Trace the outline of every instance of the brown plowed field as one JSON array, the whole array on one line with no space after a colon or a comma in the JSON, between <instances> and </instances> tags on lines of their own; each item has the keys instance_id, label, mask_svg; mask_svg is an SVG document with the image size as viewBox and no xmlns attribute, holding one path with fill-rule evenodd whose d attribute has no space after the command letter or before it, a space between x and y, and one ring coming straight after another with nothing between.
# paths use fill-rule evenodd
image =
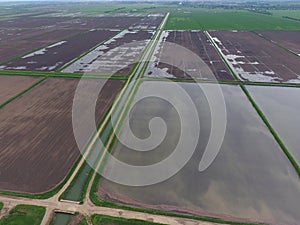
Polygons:
<instances>
[{"instance_id":1,"label":"brown plowed field","mask_svg":"<svg viewBox=\"0 0 300 225\"><path fill-rule=\"evenodd\" d=\"M50 25L53 28L52 26L60 22L66 21L69 18L65 18L61 17L62 18L57 17L39 18L32 17L26 16L21 16L23 17L18 17L13 19L5 20L0 21L0 28L34 28L49 27L50 29Z\"/></svg>"},{"instance_id":2,"label":"brown plowed field","mask_svg":"<svg viewBox=\"0 0 300 225\"><path fill-rule=\"evenodd\" d=\"M142 52L153 35L153 31L139 30L124 30L112 39L98 47L82 58L78 60L62 71L65 72L88 72L104 74L128 74L132 69L139 56Z\"/></svg>"},{"instance_id":3,"label":"brown plowed field","mask_svg":"<svg viewBox=\"0 0 300 225\"><path fill-rule=\"evenodd\" d=\"M139 19L141 20L137 23L132 25L131 28L134 29L155 29L159 26L162 21L164 17L162 16L154 16L149 15L149 16Z\"/></svg>"},{"instance_id":4,"label":"brown plowed field","mask_svg":"<svg viewBox=\"0 0 300 225\"><path fill-rule=\"evenodd\" d=\"M41 77L37 77L17 76L0 76L0 104L3 103L14 96L30 86L42 78Z\"/></svg>"},{"instance_id":5,"label":"brown plowed field","mask_svg":"<svg viewBox=\"0 0 300 225\"><path fill-rule=\"evenodd\" d=\"M103 17L79 17L75 18L65 17L24 17L8 20L0 21L0 28L47 28L51 29L58 28L118 28L128 28L134 24L140 23L140 22L143 17L137 16L107 16ZM153 23L158 23L156 22L150 22Z\"/></svg>"},{"instance_id":6,"label":"brown plowed field","mask_svg":"<svg viewBox=\"0 0 300 225\"><path fill-rule=\"evenodd\" d=\"M210 79L227 80L232 80L234 79L229 70L209 40L206 36L203 31L167 31L168 35L165 40L167 42L174 43L186 48L194 53L202 59L202 62L194 62L194 57L190 58L188 56L180 57L176 51L178 51L176 47L169 50L174 52L167 52L164 47L164 45L162 42L162 47L156 56L158 59L158 63L157 67L161 69L168 68L168 73L178 78L184 78L189 77ZM184 65L185 71L173 65L169 65L160 61L164 57L172 57L176 58L177 65ZM156 72L148 71L148 76ZM203 67L204 63L207 66Z\"/></svg>"},{"instance_id":7,"label":"brown plowed field","mask_svg":"<svg viewBox=\"0 0 300 225\"><path fill-rule=\"evenodd\" d=\"M258 33L262 34L265 37L275 42L292 51L297 54L300 54L300 32L298 31L259 31Z\"/></svg>"},{"instance_id":8,"label":"brown plowed field","mask_svg":"<svg viewBox=\"0 0 300 225\"><path fill-rule=\"evenodd\" d=\"M259 82L300 82L300 58L289 52L264 39L252 32L246 31L211 31L210 34L219 48L223 53L238 75L243 80L247 80Z\"/></svg>"},{"instance_id":9,"label":"brown plowed field","mask_svg":"<svg viewBox=\"0 0 300 225\"><path fill-rule=\"evenodd\" d=\"M103 41L116 34L119 31L101 30L93 30L83 34L75 36L58 45L51 47L45 48L42 53L34 53L29 56L25 56L17 59L3 66L2 69L6 69L8 70L12 69L17 70L25 70L30 71L34 70L39 71L54 71L61 67L65 64L69 62Z\"/></svg>"},{"instance_id":10,"label":"brown plowed field","mask_svg":"<svg viewBox=\"0 0 300 225\"><path fill-rule=\"evenodd\" d=\"M49 78L25 94L4 107L0 111L0 116L2 119L0 123L1 143L0 152L1 156L0 161L0 190L35 193L45 192L53 188L61 182L70 170L80 154L73 135L72 124L72 108L74 92L79 81L78 79L56 78ZM99 122L121 87L123 81L108 81L100 93L96 106L96 120ZM97 82L104 82L104 80L87 80L85 82L94 84ZM86 121L82 121L83 127ZM83 97L82 101L87 101ZM89 93L85 93L87 97Z\"/></svg>"},{"instance_id":11,"label":"brown plowed field","mask_svg":"<svg viewBox=\"0 0 300 225\"><path fill-rule=\"evenodd\" d=\"M3 62L17 56L22 55L35 50L41 48L59 40L64 39L73 35L78 34L83 31L76 29L72 30L60 30L48 31L40 35L23 39L11 41L6 43L2 45L0 45L0 62Z\"/></svg>"},{"instance_id":12,"label":"brown plowed field","mask_svg":"<svg viewBox=\"0 0 300 225\"><path fill-rule=\"evenodd\" d=\"M0 45L2 45L10 41L16 40L19 39L23 39L25 38L43 34L44 33L49 32L49 28L48 30L42 29L22 29L16 28L18 29L0 29Z\"/></svg>"}]
</instances>

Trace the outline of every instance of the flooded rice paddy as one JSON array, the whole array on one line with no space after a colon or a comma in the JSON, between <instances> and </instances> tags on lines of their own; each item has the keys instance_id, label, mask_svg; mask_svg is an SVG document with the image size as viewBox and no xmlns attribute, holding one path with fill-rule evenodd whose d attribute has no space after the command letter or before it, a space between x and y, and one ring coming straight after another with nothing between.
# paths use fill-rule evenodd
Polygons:
<instances>
[{"instance_id":1,"label":"flooded rice paddy","mask_svg":"<svg viewBox=\"0 0 300 225\"><path fill-rule=\"evenodd\" d=\"M248 86L247 88L269 121L291 153L299 165L300 163L300 141L299 137L300 129L300 101L299 97L300 93L300 88L278 87L270 87L252 86Z\"/></svg>"},{"instance_id":2,"label":"flooded rice paddy","mask_svg":"<svg viewBox=\"0 0 300 225\"><path fill-rule=\"evenodd\" d=\"M211 133L211 117L210 108L204 93L195 83L179 83L193 99L198 112L201 128L197 148L189 162L177 173L166 181L154 185L139 187L120 185L102 178L99 185L98 196L102 199L135 206L177 212L217 217L239 221L264 222L274 224L297 224L300 220L299 210L300 202L300 186L299 177L270 132L242 91L239 86L227 85L221 85L225 100L227 113L227 126L224 140L219 153L209 168L202 172L198 172L198 166ZM139 102L130 113L130 128L135 135L140 138L146 138L150 135L149 122L153 117L162 117L168 129L165 137L161 144L151 151L145 152L139 152L128 148L119 142L114 145L113 152L115 157L124 162L135 165L149 165L166 158L174 149L180 135L180 121L178 113L172 105L164 100L152 96ZM144 89L143 85L150 85L155 82L143 82L139 90ZM129 133L123 129L120 136L124 138ZM209 88L216 84L200 84ZM138 172L127 176L140 176ZM106 170L111 170L110 166Z\"/></svg>"}]
</instances>

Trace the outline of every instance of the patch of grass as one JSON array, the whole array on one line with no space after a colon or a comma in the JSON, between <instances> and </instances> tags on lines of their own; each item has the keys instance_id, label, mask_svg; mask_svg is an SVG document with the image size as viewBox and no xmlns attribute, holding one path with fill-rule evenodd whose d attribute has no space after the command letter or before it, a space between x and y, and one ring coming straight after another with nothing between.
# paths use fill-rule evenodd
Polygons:
<instances>
[{"instance_id":1,"label":"patch of grass","mask_svg":"<svg viewBox=\"0 0 300 225\"><path fill-rule=\"evenodd\" d=\"M191 29L198 30L300 30L300 26L299 22L286 19L275 16L253 13L253 12L238 10L209 10L199 9L197 10L177 12L171 13L167 22L166 27L167 30L187 30Z\"/></svg>"},{"instance_id":2,"label":"patch of grass","mask_svg":"<svg viewBox=\"0 0 300 225\"><path fill-rule=\"evenodd\" d=\"M87 219L85 218L84 218L78 223L76 224L78 225L88 225Z\"/></svg>"},{"instance_id":3,"label":"patch of grass","mask_svg":"<svg viewBox=\"0 0 300 225\"><path fill-rule=\"evenodd\" d=\"M11 210L8 216L3 217L0 221L0 225L39 225L41 222L44 216L46 210L45 208L40 206L24 205L17 205L16 207Z\"/></svg>"},{"instance_id":4,"label":"patch of grass","mask_svg":"<svg viewBox=\"0 0 300 225\"><path fill-rule=\"evenodd\" d=\"M0 211L3 207L4 205L1 201L0 204Z\"/></svg>"},{"instance_id":5,"label":"patch of grass","mask_svg":"<svg viewBox=\"0 0 300 225\"><path fill-rule=\"evenodd\" d=\"M274 16L279 17L283 17L285 16L297 19L300 19L300 10L292 10L288 9L290 10L269 10Z\"/></svg>"},{"instance_id":6,"label":"patch of grass","mask_svg":"<svg viewBox=\"0 0 300 225\"><path fill-rule=\"evenodd\" d=\"M92 221L93 225L157 225L161 223L155 223L147 221L140 220L134 219L126 219L117 217L113 217L102 215L93 215L92 217Z\"/></svg>"}]
</instances>

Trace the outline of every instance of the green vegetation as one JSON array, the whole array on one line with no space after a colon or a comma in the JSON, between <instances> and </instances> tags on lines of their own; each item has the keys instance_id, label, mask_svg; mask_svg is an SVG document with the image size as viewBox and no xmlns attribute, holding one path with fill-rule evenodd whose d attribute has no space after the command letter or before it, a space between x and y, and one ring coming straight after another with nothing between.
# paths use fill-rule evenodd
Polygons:
<instances>
[{"instance_id":1,"label":"green vegetation","mask_svg":"<svg viewBox=\"0 0 300 225\"><path fill-rule=\"evenodd\" d=\"M294 21L282 18L275 16L260 14L252 12L239 10L213 10L203 9L191 10L187 9L186 11L182 10L182 12L171 13L167 22L166 27L167 30L186 30L190 29L199 30L300 30L300 24L298 21Z\"/></svg>"},{"instance_id":2,"label":"green vegetation","mask_svg":"<svg viewBox=\"0 0 300 225\"><path fill-rule=\"evenodd\" d=\"M289 17L297 19L300 19L300 10L270 10L270 12L271 12L273 16L280 17Z\"/></svg>"},{"instance_id":3,"label":"green vegetation","mask_svg":"<svg viewBox=\"0 0 300 225\"><path fill-rule=\"evenodd\" d=\"M8 216L3 217L0 221L0 225L39 225L41 222L45 213L45 208L40 206L24 205L18 205L13 209L11 210Z\"/></svg>"},{"instance_id":4,"label":"green vegetation","mask_svg":"<svg viewBox=\"0 0 300 225\"><path fill-rule=\"evenodd\" d=\"M1 201L0 204L0 211L3 207L4 205Z\"/></svg>"},{"instance_id":5,"label":"green vegetation","mask_svg":"<svg viewBox=\"0 0 300 225\"><path fill-rule=\"evenodd\" d=\"M159 223L155 223L147 221L140 220L134 219L127 219L107 216L101 215L93 215L92 217L92 221L93 225L131 225L155 225Z\"/></svg>"},{"instance_id":6,"label":"green vegetation","mask_svg":"<svg viewBox=\"0 0 300 225\"><path fill-rule=\"evenodd\" d=\"M88 225L87 219L85 218L84 218L76 225Z\"/></svg>"},{"instance_id":7,"label":"green vegetation","mask_svg":"<svg viewBox=\"0 0 300 225\"><path fill-rule=\"evenodd\" d=\"M80 202L81 205L83 203L88 185L92 177L94 171L87 162L85 162L76 175L69 186L68 187L59 198L59 199L63 199L68 200Z\"/></svg>"}]
</instances>

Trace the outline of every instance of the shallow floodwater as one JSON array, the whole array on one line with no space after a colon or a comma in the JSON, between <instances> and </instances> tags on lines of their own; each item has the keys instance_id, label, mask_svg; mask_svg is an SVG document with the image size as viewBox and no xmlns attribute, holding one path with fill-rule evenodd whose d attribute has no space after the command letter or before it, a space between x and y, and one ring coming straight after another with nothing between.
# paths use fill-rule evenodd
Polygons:
<instances>
[{"instance_id":1,"label":"shallow floodwater","mask_svg":"<svg viewBox=\"0 0 300 225\"><path fill-rule=\"evenodd\" d=\"M300 163L300 109L300 88L278 87L270 87L252 86L248 86L247 88L269 121L291 153L299 165Z\"/></svg>"},{"instance_id":2,"label":"shallow floodwater","mask_svg":"<svg viewBox=\"0 0 300 225\"><path fill-rule=\"evenodd\" d=\"M242 91L239 86L227 85L221 85L225 99L227 111L227 127L225 137L220 151L210 167L203 172L198 172L198 167L210 134L211 119L209 105L204 94L195 83L179 83L188 92L197 107L201 129L198 144L193 156L189 161L177 174L165 181L157 184L143 187L134 187L117 184L102 178L99 185L99 195L103 198L108 200L131 204L135 206L218 217L223 217L230 220L243 220L265 222L277 224L299 224L300 218L299 210L300 206L300 180L294 169L263 122L254 109ZM134 165L146 165L157 162L167 157L175 147L180 133L180 122L177 111L168 103L164 100L153 97L149 97L142 101L133 108L130 115L130 128L139 138L146 138L150 135L148 123L152 117L159 117L163 118L168 128L167 134L163 142L152 151L140 152L129 149L118 141L115 145L113 151L116 158ZM128 132L121 130L121 136L126 137ZM144 82L139 90L145 85L149 85L150 82ZM200 84L209 87L216 84Z\"/></svg>"}]
</instances>

